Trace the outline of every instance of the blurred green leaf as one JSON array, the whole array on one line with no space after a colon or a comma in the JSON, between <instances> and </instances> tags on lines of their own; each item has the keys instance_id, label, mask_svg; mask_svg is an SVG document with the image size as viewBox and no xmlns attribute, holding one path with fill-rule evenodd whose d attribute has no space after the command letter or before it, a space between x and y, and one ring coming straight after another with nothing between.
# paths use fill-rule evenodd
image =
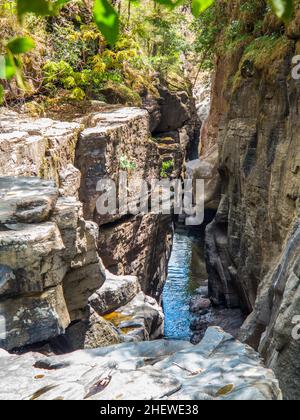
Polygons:
<instances>
[{"instance_id":1,"label":"blurred green leaf","mask_svg":"<svg viewBox=\"0 0 300 420\"><path fill-rule=\"evenodd\" d=\"M22 21L23 16L28 13L33 13L37 15L38 16L46 16L53 13L53 2L46 0L17 0L17 12L18 16Z\"/></svg>"},{"instance_id":2,"label":"blurred green leaf","mask_svg":"<svg viewBox=\"0 0 300 420\"><path fill-rule=\"evenodd\" d=\"M285 21L287 21L291 19L293 15L294 8L293 4L293 0L269 0L270 5L272 9L277 16L279 18Z\"/></svg>"},{"instance_id":3,"label":"blurred green leaf","mask_svg":"<svg viewBox=\"0 0 300 420\"><path fill-rule=\"evenodd\" d=\"M13 39L6 44L6 48L13 54L21 54L26 53L30 51L35 47L35 43L34 42L31 38L27 37L19 37Z\"/></svg>"},{"instance_id":4,"label":"blurred green leaf","mask_svg":"<svg viewBox=\"0 0 300 420\"><path fill-rule=\"evenodd\" d=\"M214 3L214 0L192 0L192 12L195 17L199 17L201 13L202 13L209 7Z\"/></svg>"},{"instance_id":5,"label":"blurred green leaf","mask_svg":"<svg viewBox=\"0 0 300 420\"><path fill-rule=\"evenodd\" d=\"M8 80L12 79L15 76L16 72L16 66L13 55L10 53L8 53L5 57L5 79Z\"/></svg>"},{"instance_id":6,"label":"blurred green leaf","mask_svg":"<svg viewBox=\"0 0 300 420\"><path fill-rule=\"evenodd\" d=\"M110 4L108 0L95 0L94 5L93 14L94 12L94 19L97 26L109 44L114 45L118 38L119 34L120 27L119 16L114 7Z\"/></svg>"},{"instance_id":7,"label":"blurred green leaf","mask_svg":"<svg viewBox=\"0 0 300 420\"><path fill-rule=\"evenodd\" d=\"M0 105L2 105L4 100L4 89L2 85L0 83Z\"/></svg>"},{"instance_id":8,"label":"blurred green leaf","mask_svg":"<svg viewBox=\"0 0 300 420\"><path fill-rule=\"evenodd\" d=\"M2 80L6 79L6 73L5 58L4 56L0 56L0 80Z\"/></svg>"}]
</instances>

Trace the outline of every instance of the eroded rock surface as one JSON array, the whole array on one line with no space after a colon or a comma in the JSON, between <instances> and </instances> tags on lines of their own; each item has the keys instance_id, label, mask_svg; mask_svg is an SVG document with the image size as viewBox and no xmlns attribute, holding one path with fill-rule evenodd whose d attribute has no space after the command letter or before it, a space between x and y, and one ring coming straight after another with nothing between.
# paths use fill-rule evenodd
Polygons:
<instances>
[{"instance_id":1,"label":"eroded rock surface","mask_svg":"<svg viewBox=\"0 0 300 420\"><path fill-rule=\"evenodd\" d=\"M258 354L251 348L238 342L218 328L209 328L203 341L196 347L187 342L158 340L150 343L129 343L93 350L84 350L62 356L48 358L36 353L29 353L22 356L10 355L4 352L0 353L0 399L51 400L57 399L72 400L84 399L103 400L130 400L162 399L217 400L278 400L282 398L278 383L271 371L264 368ZM101 390L96 385L100 380L106 378L108 385Z\"/></svg>"},{"instance_id":2,"label":"eroded rock surface","mask_svg":"<svg viewBox=\"0 0 300 420\"><path fill-rule=\"evenodd\" d=\"M58 191L51 182L32 177L1 177L0 188L3 199L0 203L2 222L0 230L0 265L1 347L11 349L47 340L64 333L70 322L70 316L74 319L72 301L66 279L70 279L72 295L80 304L76 309L84 312L91 293L102 285L105 279L105 271L97 253L96 240L92 228L82 217L82 205L74 198L58 197ZM82 270L80 279L77 270Z\"/></svg>"},{"instance_id":3,"label":"eroded rock surface","mask_svg":"<svg viewBox=\"0 0 300 420\"><path fill-rule=\"evenodd\" d=\"M53 180L59 183L59 172L64 169L66 165L74 163L75 150L79 133L82 128L81 125L75 122L61 122L46 118L33 119L27 116L20 116L18 113L1 108L0 113L0 175L9 176L41 176L44 178Z\"/></svg>"},{"instance_id":4,"label":"eroded rock surface","mask_svg":"<svg viewBox=\"0 0 300 420\"><path fill-rule=\"evenodd\" d=\"M299 49L299 34L294 31L298 17L289 25L284 34L280 30L272 48L261 51L260 42L272 32L278 23L263 9L258 8L256 19L259 15L263 25L260 39L249 38L245 43L240 44L228 54L219 56L213 84L212 105L206 132L204 148L208 149L217 143L219 152L219 170L222 181L222 200L215 219L207 229L207 257L210 282L210 296L214 301L232 307L240 306L247 315L251 314L243 330L242 338L260 350L277 373L286 398L299 398L299 378L297 365L292 360L298 360L299 349L298 341L293 338L292 331L295 325L292 321L298 306L297 294L299 279L297 265L290 251L296 245L295 224L299 218L300 176L299 166L300 150L299 123L299 82L291 77L292 66L291 61ZM222 14L230 26L232 19L241 19L240 6L232 7L222 2ZM246 56L250 48L254 55Z\"/></svg>"}]
</instances>

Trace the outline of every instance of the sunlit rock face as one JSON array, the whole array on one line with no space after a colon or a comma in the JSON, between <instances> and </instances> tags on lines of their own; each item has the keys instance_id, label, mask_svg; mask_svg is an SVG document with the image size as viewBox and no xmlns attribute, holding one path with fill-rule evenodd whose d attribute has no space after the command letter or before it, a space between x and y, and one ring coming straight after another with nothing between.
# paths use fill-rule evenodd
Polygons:
<instances>
[{"instance_id":1,"label":"sunlit rock face","mask_svg":"<svg viewBox=\"0 0 300 420\"><path fill-rule=\"evenodd\" d=\"M87 128L81 133L77 147L75 164L81 173L80 199L83 203L85 218L95 221L99 226L98 250L106 268L116 275L133 275L137 276L144 292L159 297L166 275L168 258L170 254L173 231L171 216L150 215L152 214L133 216L129 215L124 219L124 215L118 214L99 215L96 206L100 193L97 189L97 183L108 177L116 182L118 193L119 189L120 171L127 173L128 181L141 179L148 181L159 178L161 169L161 161L158 145L151 137L149 126L149 115L146 110L137 108L124 108L114 107L105 112L93 115L91 122L92 128ZM129 204L133 197L132 192L128 191ZM182 160L178 166L181 171ZM157 237L161 239L157 245Z\"/></svg>"},{"instance_id":2,"label":"sunlit rock face","mask_svg":"<svg viewBox=\"0 0 300 420\"><path fill-rule=\"evenodd\" d=\"M68 326L72 323L63 341L63 345L66 349L91 348L113 344L125 341L137 341L153 339L162 336L164 319L161 308L156 301L140 292L141 288L138 278L134 276L115 276L105 269L97 251L98 233L98 225L94 222L88 222L83 219L82 204L73 197L59 197L59 193L51 181L44 181L37 178L12 177L2 177L0 191L2 198L0 205L1 222L0 241L0 347L10 350L49 340L64 334Z\"/></svg>"},{"instance_id":3,"label":"sunlit rock face","mask_svg":"<svg viewBox=\"0 0 300 420\"><path fill-rule=\"evenodd\" d=\"M82 205L74 198L60 197L57 189L51 181L45 181L32 177L1 177L0 182L0 192L2 199L0 203L1 224L0 229L0 305L1 323L0 346L9 350L15 348L47 340L63 333L70 323L70 318L74 319L74 310L80 311L80 318L87 306L91 290L97 290L105 281L105 272L96 250L96 238L92 233L92 227L82 217ZM66 279L72 278L72 296ZM77 303L74 309L73 298Z\"/></svg>"},{"instance_id":4,"label":"sunlit rock face","mask_svg":"<svg viewBox=\"0 0 300 420\"><path fill-rule=\"evenodd\" d=\"M73 400L79 399L102 400L227 400L280 400L282 395L272 371L264 368L258 354L251 348L235 340L220 329L213 327L208 330L202 342L196 346L184 341L161 340L139 343L126 343L101 349L84 350L62 356L48 357L33 352L22 356L12 356L5 352L0 352L0 399L52 400L56 399ZM96 386L102 378L105 387Z\"/></svg>"},{"instance_id":5,"label":"sunlit rock face","mask_svg":"<svg viewBox=\"0 0 300 420\"><path fill-rule=\"evenodd\" d=\"M149 124L149 112L144 109L107 106L102 103L93 103L90 115L76 116L76 122L61 122L46 118L31 118L2 108L0 116L0 303L0 346L9 350L47 341L64 334L68 328L65 343L72 349L101 346L123 341L149 340L163 335L163 316L161 308L149 295L153 296L159 301L167 271L167 266L172 244L173 226L171 216L150 215L131 217L124 220L120 215L100 217L95 207L98 194L96 190L97 182L107 176L118 182L120 170L127 171L129 178L158 179L165 156L160 150L158 143L152 139ZM175 141L178 158L175 163L174 174L180 175L189 140L186 128ZM112 314L119 310L128 319L119 325ZM97 291L101 304L90 298ZM121 167L124 160L132 165L130 169ZM80 339L74 341L75 331L80 335ZM110 288L114 278L115 289ZM103 320L104 315L112 319ZM161 111L156 115L161 118Z\"/></svg>"},{"instance_id":6,"label":"sunlit rock face","mask_svg":"<svg viewBox=\"0 0 300 420\"><path fill-rule=\"evenodd\" d=\"M79 133L82 128L81 124L74 122L61 122L46 118L35 119L27 116L20 116L18 113L2 108L0 112L0 145L1 149L0 164L0 174L7 176L41 176L44 178L56 181L58 186L59 180L59 172L65 170L66 166L74 162L75 149Z\"/></svg>"},{"instance_id":7,"label":"sunlit rock face","mask_svg":"<svg viewBox=\"0 0 300 420\"><path fill-rule=\"evenodd\" d=\"M210 294L214 301L232 307L240 305L246 314L253 312L242 337L265 354L274 355L267 358L268 364L277 370L287 398L294 395L287 380L287 376L299 386L297 367L290 360L298 358L297 346L291 334L294 326L288 311L284 324L281 319L282 301L286 308L297 306L297 295L289 292L293 264L280 279L280 288L272 286L272 274L282 255L286 255L299 212L300 176L299 168L300 144L299 117L298 113L300 90L300 83L291 77L292 66L291 59L297 53L299 46L298 35L291 39L279 36L276 48L262 56L259 63L255 58L249 63L244 56L245 50L242 44L228 55L219 57L213 84L212 106L207 129L207 144L217 143L219 152L219 170L222 180L222 200L216 217L207 230L207 257L210 282ZM240 15L237 8L231 9L225 5L224 10L229 20ZM296 293L299 276L295 268L293 279ZM270 28L267 17L261 16L267 32ZM287 362L286 375L283 368L283 359ZM251 72L246 71L247 66L256 70ZM278 341L278 334L285 338ZM264 298L265 305L260 305Z\"/></svg>"},{"instance_id":8,"label":"sunlit rock face","mask_svg":"<svg viewBox=\"0 0 300 420\"><path fill-rule=\"evenodd\" d=\"M98 214L97 203L100 193L97 189L97 183L108 177L115 181L119 193L120 172L126 173L129 181L141 179L149 182L160 178L163 162L172 162L172 177L181 177L183 164L191 142L199 135L199 123L195 115L196 111L194 103L186 92L172 93L163 87L160 101L150 100L144 104L145 109L112 107L101 113L95 113L91 116L89 126L80 134L76 152L75 166L81 171L81 186L79 192L80 199L83 203L84 215L86 219L95 221L99 226L98 250L106 268L116 275L132 275L137 276L143 291L159 300L166 277L173 236L173 221L171 215L158 215L154 214L138 215L110 214L104 215ZM128 203L133 201L133 191L128 187ZM172 111L167 111L170 100L173 105ZM155 130L155 134L151 134L151 130Z\"/></svg>"}]
</instances>

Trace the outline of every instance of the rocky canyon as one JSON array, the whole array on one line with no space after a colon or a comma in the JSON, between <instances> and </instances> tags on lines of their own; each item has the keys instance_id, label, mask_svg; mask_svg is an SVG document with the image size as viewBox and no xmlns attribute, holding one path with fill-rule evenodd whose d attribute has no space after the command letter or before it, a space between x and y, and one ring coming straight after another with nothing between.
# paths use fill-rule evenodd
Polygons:
<instances>
[{"instance_id":1,"label":"rocky canyon","mask_svg":"<svg viewBox=\"0 0 300 420\"><path fill-rule=\"evenodd\" d=\"M144 39L144 10L133 11L121 0L118 12L122 19L120 40L111 44L94 26L90 2L75 1L47 17L39 39L48 40L51 59L32 65L32 56L18 69L18 56L28 53L6 45L5 64L12 55L17 75L25 79L24 96L20 97L20 80L0 78L4 93L0 116L0 399L7 400L263 400L300 400L299 354L300 350L300 223L299 219L300 165L299 103L300 81L296 73L300 48L300 2L295 0L290 19L279 19L270 5L274 2L217 0L197 18L182 5L175 12L155 4L145 18L157 37ZM199 180L203 181L203 224L187 227L188 211L176 213L177 199L187 197L173 185L183 186L189 180L194 201ZM168 182L171 201L169 211L143 211L142 205L153 205L154 189L139 190L141 202L136 202L136 181L140 180L149 186L156 180ZM36 57L46 57L45 43L37 40ZM100 212L101 208L116 205L117 211ZM38 87L39 68L43 63L43 79ZM65 52L63 43L76 43ZM30 20L23 27L28 31ZM176 33L168 32L174 25Z\"/></svg>"}]
</instances>

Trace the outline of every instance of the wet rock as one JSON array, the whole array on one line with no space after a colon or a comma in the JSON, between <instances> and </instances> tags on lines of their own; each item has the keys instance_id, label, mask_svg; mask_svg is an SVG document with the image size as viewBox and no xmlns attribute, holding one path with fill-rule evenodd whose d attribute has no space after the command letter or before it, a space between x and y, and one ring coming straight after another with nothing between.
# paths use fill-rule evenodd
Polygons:
<instances>
[{"instance_id":1,"label":"wet rock","mask_svg":"<svg viewBox=\"0 0 300 420\"><path fill-rule=\"evenodd\" d=\"M206 319L201 318L197 318L192 321L190 325L190 329L193 331L197 331L205 329L207 329L208 324Z\"/></svg>"},{"instance_id":2,"label":"wet rock","mask_svg":"<svg viewBox=\"0 0 300 420\"><path fill-rule=\"evenodd\" d=\"M83 350L65 355L48 358L34 353L29 353L22 356L9 355L5 353L0 355L0 398L8 400L15 399L38 399L46 400L60 399L71 400L88 398L96 400L125 399L171 399L204 400L208 399L221 400L280 400L282 396L276 380L272 371L265 369L260 358L253 349L234 340L231 336L216 328L209 328L203 341L197 347L185 342L159 340L151 342L127 343L94 350ZM59 369L42 369L48 359L53 367L59 366Z\"/></svg>"},{"instance_id":3,"label":"wet rock","mask_svg":"<svg viewBox=\"0 0 300 420\"><path fill-rule=\"evenodd\" d=\"M240 298L238 294L238 281L236 269L234 267L228 251L228 238L226 234L228 210L228 197L223 195L215 218L206 228L205 244L206 246L206 259L209 278L209 295L212 301L216 305L224 305L230 308L239 308L241 305Z\"/></svg>"},{"instance_id":4,"label":"wet rock","mask_svg":"<svg viewBox=\"0 0 300 420\"><path fill-rule=\"evenodd\" d=\"M200 343L205 335L205 334L207 327L207 326L201 330L197 330L199 331L193 333L190 339L191 344L196 345Z\"/></svg>"},{"instance_id":5,"label":"wet rock","mask_svg":"<svg viewBox=\"0 0 300 420\"><path fill-rule=\"evenodd\" d=\"M204 309L208 309L211 305L211 303L210 299L206 299L201 296L196 296L191 299L190 306L190 311L192 312L196 312L200 311Z\"/></svg>"},{"instance_id":6,"label":"wet rock","mask_svg":"<svg viewBox=\"0 0 300 420\"><path fill-rule=\"evenodd\" d=\"M208 286L202 286L198 288L194 291L202 297L204 298L208 298Z\"/></svg>"}]
</instances>

